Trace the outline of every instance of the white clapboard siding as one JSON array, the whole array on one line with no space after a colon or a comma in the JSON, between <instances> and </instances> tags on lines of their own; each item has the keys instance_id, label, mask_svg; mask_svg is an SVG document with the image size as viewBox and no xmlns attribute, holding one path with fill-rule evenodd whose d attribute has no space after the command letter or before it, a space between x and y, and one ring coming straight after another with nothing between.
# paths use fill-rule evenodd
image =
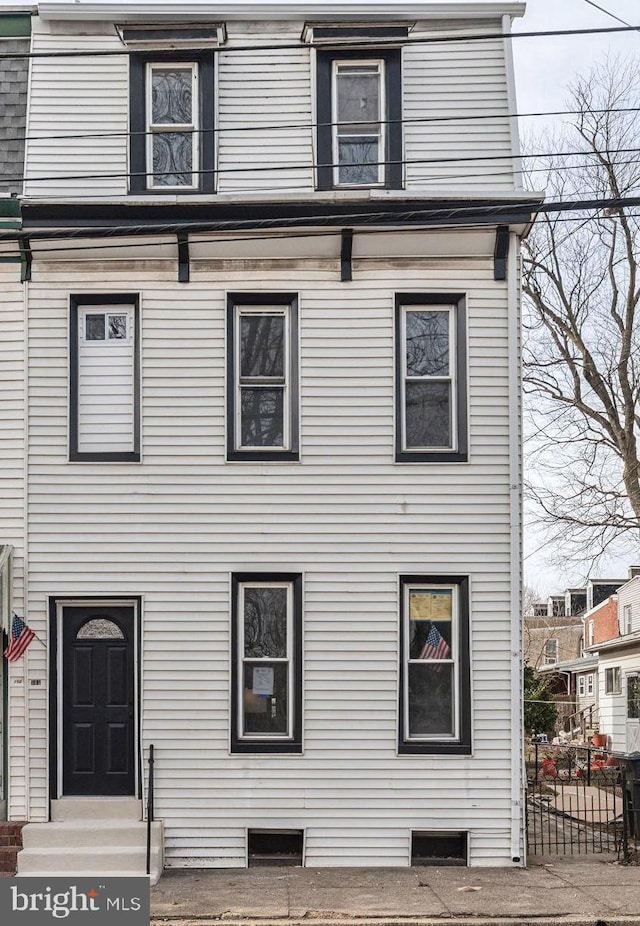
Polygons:
<instances>
[{"instance_id":1,"label":"white clapboard siding","mask_svg":"<svg viewBox=\"0 0 640 926\"><path fill-rule=\"evenodd\" d=\"M620 588L618 592L618 621L621 634L627 632L625 624L625 614L624 610L626 606L630 606L631 610L631 623L630 632L635 633L640 632L640 576L637 576Z\"/></svg>"},{"instance_id":2,"label":"white clapboard siding","mask_svg":"<svg viewBox=\"0 0 640 926\"><path fill-rule=\"evenodd\" d=\"M276 24L228 23L228 43L216 54L217 188L219 193L307 191L314 190L314 63L309 47L274 49L265 46L297 43L303 23L284 22ZM497 40L407 44L402 53L404 148L407 190L451 189L479 191L513 189L514 183L504 42ZM128 147L128 57L33 58L32 62L26 149L27 196L65 196L114 197L127 195ZM111 50L123 48L114 29L106 34L70 34L58 23L54 32L35 19L33 52ZM452 33L451 23L420 23L410 36L418 39ZM457 22L457 34L501 32L500 22Z\"/></svg>"},{"instance_id":3,"label":"white clapboard siding","mask_svg":"<svg viewBox=\"0 0 640 926\"><path fill-rule=\"evenodd\" d=\"M21 616L24 612L24 307L24 289L20 282L20 264L0 264L0 285L2 293L2 309L0 313L0 344L2 348L2 362L0 366L0 440L1 444L0 483L0 544L10 544L14 547L12 581L12 607ZM5 798L7 786L11 797L10 815L12 819L27 819L27 755L25 729L25 693L23 660L5 666L11 695L8 708L8 742L9 766L5 781ZM31 655L27 650L26 660Z\"/></svg>"},{"instance_id":4,"label":"white clapboard siding","mask_svg":"<svg viewBox=\"0 0 640 926\"><path fill-rule=\"evenodd\" d=\"M31 62L30 86L27 121L26 173L25 194L32 197L121 196L127 194L128 148L128 56L34 57ZM35 19L32 46L33 53L73 51L105 51L123 49L114 27L106 35L50 34L46 25Z\"/></svg>"},{"instance_id":5,"label":"white clapboard siding","mask_svg":"<svg viewBox=\"0 0 640 926\"><path fill-rule=\"evenodd\" d=\"M132 306L105 306L93 305L78 312L78 394L77 413L78 451L82 453L117 452L131 452L135 449L134 440L135 351L134 310ZM108 313L127 316L127 337L122 339L85 340L86 315L104 314L108 317ZM105 335L109 326L105 321Z\"/></svg>"},{"instance_id":6,"label":"white clapboard siding","mask_svg":"<svg viewBox=\"0 0 640 926\"><path fill-rule=\"evenodd\" d=\"M473 865L510 864L511 857L509 440L507 354L508 313L506 285L494 282L492 258L356 262L352 283L340 283L338 263L303 261L256 272L250 261L194 266L188 287L140 262L117 267L44 264L29 289L30 339L51 349L36 351L30 361L30 623L45 640L47 595L143 595L143 740L156 746L156 805L166 825L168 866L243 867L247 827L304 828L307 865L407 865L411 829L468 829ZM229 756L229 642L230 573L238 571L283 571L304 573L304 755ZM397 756L398 574L470 574L471 590L474 756ZM397 290L468 293L471 461L466 465L394 464L394 295ZM226 463L225 459L225 321L226 291L298 291L300 308L301 463ZM124 290L141 296L143 464L67 464L68 357L65 339L69 291L104 293ZM31 690L31 818L46 819L46 687ZM46 677L45 650L34 651L34 669Z\"/></svg>"},{"instance_id":7,"label":"white clapboard siding","mask_svg":"<svg viewBox=\"0 0 640 926\"><path fill-rule=\"evenodd\" d=\"M599 660L599 731L611 737L610 748L616 752L624 752L631 751L635 746L627 740L627 676L640 673L640 646L637 642L634 650L600 652ZM605 680L606 670L615 667L619 668L621 673L621 692L617 694L605 694Z\"/></svg>"},{"instance_id":8,"label":"white clapboard siding","mask_svg":"<svg viewBox=\"0 0 640 926\"><path fill-rule=\"evenodd\" d=\"M291 32L291 24L278 24L278 28L256 34L239 24L229 23L228 51L221 51L218 56L219 192L313 190L313 146L310 49L303 45L298 49L268 49L260 46L278 44L292 44L299 40L301 23ZM234 47L256 46L247 51L235 51Z\"/></svg>"},{"instance_id":9,"label":"white clapboard siding","mask_svg":"<svg viewBox=\"0 0 640 926\"><path fill-rule=\"evenodd\" d=\"M488 190L513 189L514 183L504 42L499 39L466 42L418 43L403 48L403 107L407 189L436 187L458 189ZM456 23L455 31L459 34L496 34L502 31L502 23L485 21L481 24L470 22ZM451 33L451 24L421 23L411 34L411 38L429 38Z\"/></svg>"}]
</instances>

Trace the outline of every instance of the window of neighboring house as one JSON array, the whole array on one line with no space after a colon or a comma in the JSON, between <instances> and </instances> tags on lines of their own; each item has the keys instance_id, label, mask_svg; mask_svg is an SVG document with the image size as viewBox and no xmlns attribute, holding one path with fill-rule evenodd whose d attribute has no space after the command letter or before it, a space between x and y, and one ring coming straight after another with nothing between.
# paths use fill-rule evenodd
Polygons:
<instances>
[{"instance_id":1,"label":"window of neighboring house","mask_svg":"<svg viewBox=\"0 0 640 926\"><path fill-rule=\"evenodd\" d=\"M610 695L621 694L622 688L621 668L618 667L605 668L605 694Z\"/></svg>"},{"instance_id":2,"label":"window of neighboring house","mask_svg":"<svg viewBox=\"0 0 640 926\"><path fill-rule=\"evenodd\" d=\"M232 589L232 675L233 697L231 747L233 752L302 752L302 577L298 574L242 574L233 576Z\"/></svg>"},{"instance_id":3,"label":"window of neighboring house","mask_svg":"<svg viewBox=\"0 0 640 926\"><path fill-rule=\"evenodd\" d=\"M130 192L214 192L213 89L213 52L192 53L184 52L177 57L175 53L135 54L130 56L130 151L131 167Z\"/></svg>"},{"instance_id":4,"label":"window of neighboring house","mask_svg":"<svg viewBox=\"0 0 640 926\"><path fill-rule=\"evenodd\" d=\"M400 703L399 753L471 754L471 706L469 652L469 611L468 578L457 576L402 576L400 582L402 608L401 617Z\"/></svg>"},{"instance_id":5,"label":"window of neighboring house","mask_svg":"<svg viewBox=\"0 0 640 926\"><path fill-rule=\"evenodd\" d=\"M70 331L70 461L104 461L123 462L140 460L140 393L138 297L134 295L91 295L71 296Z\"/></svg>"},{"instance_id":6,"label":"window of neighboring house","mask_svg":"<svg viewBox=\"0 0 640 926\"><path fill-rule=\"evenodd\" d=\"M585 681L586 677L582 675L578 677L578 693L580 697L584 697L586 689L586 685Z\"/></svg>"},{"instance_id":7,"label":"window of neighboring house","mask_svg":"<svg viewBox=\"0 0 640 926\"><path fill-rule=\"evenodd\" d=\"M594 643L595 629L593 620L588 620L588 647L592 646Z\"/></svg>"},{"instance_id":8,"label":"window of neighboring house","mask_svg":"<svg viewBox=\"0 0 640 926\"><path fill-rule=\"evenodd\" d=\"M621 632L627 634L632 632L632 604L628 604L623 606L623 618Z\"/></svg>"},{"instance_id":9,"label":"window of neighboring house","mask_svg":"<svg viewBox=\"0 0 640 926\"><path fill-rule=\"evenodd\" d=\"M545 641L544 652L544 664L555 664L558 659L558 650L559 642L557 638L550 638Z\"/></svg>"},{"instance_id":10,"label":"window of neighboring house","mask_svg":"<svg viewBox=\"0 0 640 926\"><path fill-rule=\"evenodd\" d=\"M633 674L627 676L626 682L627 696L627 719L640 719L640 675Z\"/></svg>"},{"instance_id":11,"label":"window of neighboring house","mask_svg":"<svg viewBox=\"0 0 640 926\"><path fill-rule=\"evenodd\" d=\"M464 296L458 295L413 293L396 295L396 460L400 462L465 462L467 458L466 313Z\"/></svg>"},{"instance_id":12,"label":"window of neighboring house","mask_svg":"<svg viewBox=\"0 0 640 926\"><path fill-rule=\"evenodd\" d=\"M403 181L402 150L401 54L399 49L384 49L374 52L361 51L321 50L317 51L317 184L319 189L371 187L401 188Z\"/></svg>"},{"instance_id":13,"label":"window of neighboring house","mask_svg":"<svg viewBox=\"0 0 640 926\"><path fill-rule=\"evenodd\" d=\"M228 298L228 460L299 460L298 438L297 313L297 297L292 294L230 294Z\"/></svg>"},{"instance_id":14,"label":"window of neighboring house","mask_svg":"<svg viewBox=\"0 0 640 926\"><path fill-rule=\"evenodd\" d=\"M587 695L592 695L594 692L594 675L590 674L586 676L586 689Z\"/></svg>"}]
</instances>

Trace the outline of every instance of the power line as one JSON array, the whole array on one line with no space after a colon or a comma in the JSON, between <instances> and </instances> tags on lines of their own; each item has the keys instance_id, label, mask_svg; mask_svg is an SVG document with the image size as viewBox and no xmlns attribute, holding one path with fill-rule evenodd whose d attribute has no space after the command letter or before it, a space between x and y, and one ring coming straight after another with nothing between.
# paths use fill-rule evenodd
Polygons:
<instances>
[{"instance_id":1,"label":"power line","mask_svg":"<svg viewBox=\"0 0 640 926\"><path fill-rule=\"evenodd\" d=\"M584 0L587 4L603 13L611 18L628 27L633 28L627 21L619 17L607 9L599 5L591 0Z\"/></svg>"},{"instance_id":2,"label":"power line","mask_svg":"<svg viewBox=\"0 0 640 926\"><path fill-rule=\"evenodd\" d=\"M189 237L189 244L218 244L241 243L279 239L286 241L300 239L336 237L340 235L340 228L336 227L325 231L307 230L303 232L283 232L279 234L277 228L271 233L267 228L264 234L233 237L226 236L220 239ZM121 242L88 244L76 245L66 244L59 247L47 247L39 255L45 258L47 254L60 252L105 251L124 248L164 247L167 242L127 241L126 246ZM413 226L409 229L396 227L386 228L358 228L355 233L360 236L381 234L390 235L414 234L421 231L433 231L434 227L429 225L421 226ZM554 220L554 224L580 222L579 230L591 221L604 221L603 216L585 216L579 220L573 217L559 217ZM41 241L58 240L69 236L68 231L61 231L54 236L39 237L35 240ZM94 229L87 229L73 237L102 237L102 233L96 233ZM460 224L455 226L456 230L477 229L477 224ZM0 251L0 257L16 257L16 251ZM606 217L606 221L618 220L623 217L617 213ZM0 234L0 240L19 240ZM627 217L640 219L640 215L626 213ZM27 229L24 236L33 237ZM168 230L167 235L176 233Z\"/></svg>"},{"instance_id":3,"label":"power line","mask_svg":"<svg viewBox=\"0 0 640 926\"><path fill-rule=\"evenodd\" d=\"M16 175L2 178L1 183L30 183L93 180L127 179L133 177L191 175L210 175L219 176L224 174L257 173L287 171L300 172L326 167L330 168L336 165L318 163L312 160L306 163L255 165L244 167L206 168L165 171L137 171L96 174L79 174L36 176ZM532 154L518 154L508 153L496 155L475 155L439 158L417 158L355 162L347 164L348 168L400 165L405 166L419 164L486 163L498 161L542 159L546 158L563 157L597 156L595 152L581 150L575 151L540 152ZM608 149L607 154L624 154L640 152L640 147ZM180 187L165 187L154 187L155 192L182 192Z\"/></svg>"},{"instance_id":4,"label":"power line","mask_svg":"<svg viewBox=\"0 0 640 926\"><path fill-rule=\"evenodd\" d=\"M499 224L500 215L507 217L515 210L519 210L524 218L525 212L534 213L576 212L640 207L640 196L613 198L598 198L540 203L533 198L529 201L520 199L490 204L458 207L424 207L391 214L387 212L322 214L282 218L205 221L196 219L184 221L128 225L76 227L59 228L48 231L32 228L0 232L0 240L15 241L28 239L37 240L54 240L84 237L134 237L139 234L175 234L179 232L212 232L294 228L300 226L310 226L334 224L343 227L355 222L364 222L371 225L391 219L397 224L413 223L413 231L416 225L437 221L442 225L460 218L460 224L475 227L481 224L480 217L491 216L491 224ZM389 231L384 226L377 231Z\"/></svg>"},{"instance_id":5,"label":"power line","mask_svg":"<svg viewBox=\"0 0 640 926\"><path fill-rule=\"evenodd\" d=\"M524 169L493 170L489 173L482 174L482 179L486 181L512 177L518 175L528 176L535 173L550 174L574 170L583 170L595 165L591 162L580 162L555 166L548 165L540 167L528 167ZM421 175L412 176L412 182L421 183L440 183L444 181L448 183L454 180L478 179L478 173L476 172ZM73 202L88 201L94 203L98 201L111 202L113 198L113 193L95 194L77 194L73 193ZM640 164L640 159L636 158L610 161L613 167L619 167ZM62 202L69 199L69 193L58 194L47 194L47 201L51 203ZM261 186L258 192L262 194L283 192L283 186ZM236 195L257 192L251 189L236 190L232 191ZM520 159L516 155L515 160Z\"/></svg>"},{"instance_id":6,"label":"power line","mask_svg":"<svg viewBox=\"0 0 640 926\"><path fill-rule=\"evenodd\" d=\"M507 113L503 111L487 114L406 117L401 119L390 119L380 120L378 124L387 126L415 124L449 123L473 121L482 122L495 119L529 118L570 115L580 115L583 110L556 110L524 113ZM200 135L206 133L216 135L238 132L257 132L273 130L295 130L331 128L341 124L336 122L304 122L302 123L267 123L246 125L220 126L210 129L201 129L195 128L179 132L183 135ZM91 140L105 138L126 138L153 135L152 131L138 131L75 133L48 135L11 134L7 130L3 135L7 140L23 142L69 140ZM640 113L640 107L609 107L589 109L589 113L597 114L620 113ZM370 121L351 121L349 125L371 125ZM225 119L236 114L225 113Z\"/></svg>"},{"instance_id":7,"label":"power line","mask_svg":"<svg viewBox=\"0 0 640 926\"><path fill-rule=\"evenodd\" d=\"M456 35L413 37L395 41L391 40L379 41L350 39L341 41L325 42L305 42L274 44L259 44L240 46L220 47L214 48L217 52L227 54L239 52L298 50L306 48L314 48L334 50L341 47L348 48L385 49L393 47L427 44L437 44L499 40L510 40L522 38L562 37L586 35L623 33L637 31L640 27L632 26L563 30L554 30L523 32L473 33L461 33ZM127 56L142 54L139 49L124 48L115 50L98 49L94 50L73 50L50 52L42 52L4 53L0 54L0 60L69 58ZM191 54L213 51L212 46L202 47L192 47L183 51Z\"/></svg>"}]
</instances>

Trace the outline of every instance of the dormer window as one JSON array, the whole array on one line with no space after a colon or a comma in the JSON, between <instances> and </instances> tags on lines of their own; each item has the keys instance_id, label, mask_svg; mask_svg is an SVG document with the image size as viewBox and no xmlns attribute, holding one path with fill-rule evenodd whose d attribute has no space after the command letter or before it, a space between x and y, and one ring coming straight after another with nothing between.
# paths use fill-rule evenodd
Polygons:
<instances>
[{"instance_id":1,"label":"dormer window","mask_svg":"<svg viewBox=\"0 0 640 926\"><path fill-rule=\"evenodd\" d=\"M402 108L401 103L401 49L362 50L318 49L317 56L317 185L320 190L380 187L394 189L402 188L403 178Z\"/></svg>"},{"instance_id":2,"label":"dormer window","mask_svg":"<svg viewBox=\"0 0 640 926\"><path fill-rule=\"evenodd\" d=\"M185 50L172 52L160 51L130 55L130 169L130 191L134 193L165 192L214 192L214 117L213 94L214 70L212 51L199 52Z\"/></svg>"},{"instance_id":3,"label":"dormer window","mask_svg":"<svg viewBox=\"0 0 640 926\"><path fill-rule=\"evenodd\" d=\"M333 62L333 144L334 186L370 186L384 183L385 169L384 158L386 134L384 120L385 105L384 82L384 60L343 61L337 60Z\"/></svg>"}]
</instances>

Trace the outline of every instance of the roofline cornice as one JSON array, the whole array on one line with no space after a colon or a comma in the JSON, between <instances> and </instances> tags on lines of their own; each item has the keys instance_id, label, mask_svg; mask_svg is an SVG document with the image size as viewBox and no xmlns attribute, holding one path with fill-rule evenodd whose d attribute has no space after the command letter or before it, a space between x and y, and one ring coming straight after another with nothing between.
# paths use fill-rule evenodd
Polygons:
<instances>
[{"instance_id":1,"label":"roofline cornice","mask_svg":"<svg viewBox=\"0 0 640 926\"><path fill-rule=\"evenodd\" d=\"M225 20L284 20L291 19L335 21L365 20L432 19L493 19L507 15L518 18L524 15L526 3L520 2L473 2L409 2L390 6L387 0L353 0L345 3L338 0L325 0L321 2L305 2L301 0L284 0L261 2L242 0L230 2L210 2L199 0L181 3L174 0L153 0L137 2L109 2L105 0L43 0L37 4L39 16L44 20L96 20L126 22L181 20L209 20L213 18Z\"/></svg>"}]
</instances>

